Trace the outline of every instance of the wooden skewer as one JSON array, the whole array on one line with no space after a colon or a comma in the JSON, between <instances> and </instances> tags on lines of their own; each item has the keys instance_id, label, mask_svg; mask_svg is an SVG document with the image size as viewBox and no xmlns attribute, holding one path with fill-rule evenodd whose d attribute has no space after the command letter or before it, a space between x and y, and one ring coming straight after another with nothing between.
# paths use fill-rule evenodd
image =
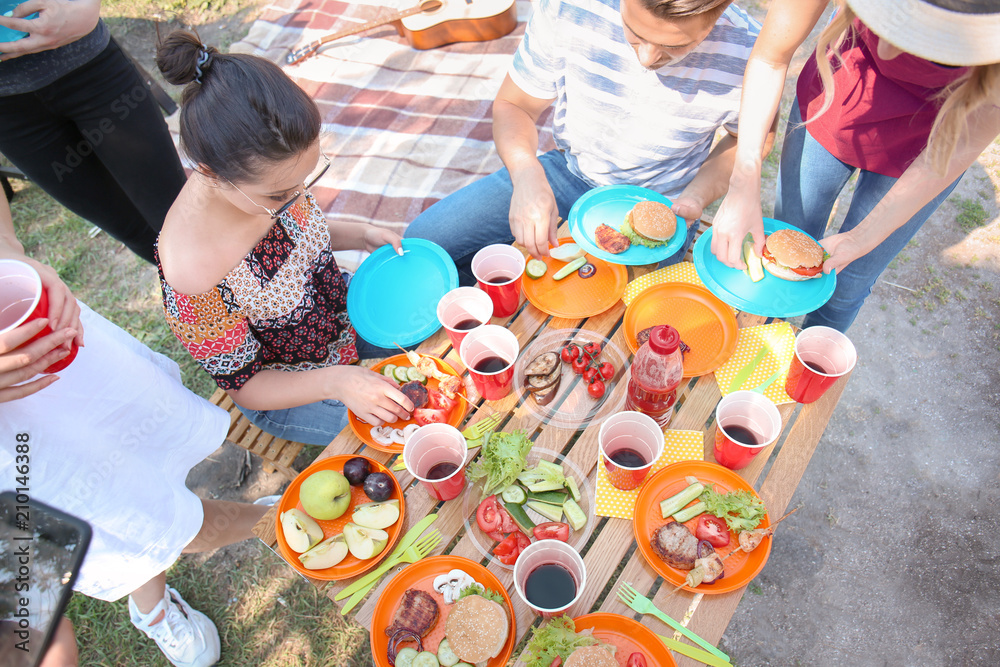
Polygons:
<instances>
[{"instance_id":1,"label":"wooden skewer","mask_svg":"<svg viewBox=\"0 0 1000 667\"><path fill-rule=\"evenodd\" d=\"M456 391L455 394L465 399L468 405L472 405L473 401L460 391ZM403 352L408 355L410 351L408 351L404 348L394 341L393 344L397 346ZM427 356L431 355L423 355L418 352L414 352L418 357Z\"/></svg>"}]
</instances>

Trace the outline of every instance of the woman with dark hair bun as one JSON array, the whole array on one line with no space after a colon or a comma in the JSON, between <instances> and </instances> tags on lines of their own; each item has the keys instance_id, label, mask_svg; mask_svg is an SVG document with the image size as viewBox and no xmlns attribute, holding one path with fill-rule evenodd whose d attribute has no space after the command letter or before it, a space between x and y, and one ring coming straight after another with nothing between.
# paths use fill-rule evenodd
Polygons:
<instances>
[{"instance_id":1,"label":"woman with dark hair bun","mask_svg":"<svg viewBox=\"0 0 1000 667\"><path fill-rule=\"evenodd\" d=\"M181 148L197 166L167 216L156 250L165 310L170 327L184 346L257 427L278 437L325 446L346 426L348 408L367 423L378 424L408 417L414 406L390 379L355 364L360 359L389 354L358 339L346 313L347 283L332 254L335 250L362 249L369 252L390 243L401 253L400 236L372 225L328 221L308 190L331 165L319 146L320 114L314 102L273 63L252 55L219 53L190 32L180 31L168 35L159 46L156 63L170 83L185 84L180 122Z\"/></svg>"}]
</instances>

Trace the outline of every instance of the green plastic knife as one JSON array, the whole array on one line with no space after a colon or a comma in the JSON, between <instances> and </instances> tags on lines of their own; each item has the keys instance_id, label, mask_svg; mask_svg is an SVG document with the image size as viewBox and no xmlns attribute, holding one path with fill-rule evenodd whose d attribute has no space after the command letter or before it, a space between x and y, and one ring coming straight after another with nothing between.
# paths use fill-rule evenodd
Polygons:
<instances>
[{"instance_id":1,"label":"green plastic knife","mask_svg":"<svg viewBox=\"0 0 1000 667\"><path fill-rule=\"evenodd\" d=\"M740 369L734 377L729 387L729 393L739 390L741 387L753 373L756 367L765 357L769 350L769 346L765 343L754 358Z\"/></svg>"},{"instance_id":2,"label":"green plastic knife","mask_svg":"<svg viewBox=\"0 0 1000 667\"><path fill-rule=\"evenodd\" d=\"M660 639L669 649L685 655L705 664L715 667L732 667L731 663L705 651L665 636L657 635Z\"/></svg>"},{"instance_id":3,"label":"green plastic knife","mask_svg":"<svg viewBox=\"0 0 1000 667\"><path fill-rule=\"evenodd\" d=\"M396 548L376 570L357 580L336 594L334 600L341 600L364 588L376 580L395 565L399 556L415 542L420 536L437 518L437 514L431 514L422 519L409 530L400 541Z\"/></svg>"}]
</instances>

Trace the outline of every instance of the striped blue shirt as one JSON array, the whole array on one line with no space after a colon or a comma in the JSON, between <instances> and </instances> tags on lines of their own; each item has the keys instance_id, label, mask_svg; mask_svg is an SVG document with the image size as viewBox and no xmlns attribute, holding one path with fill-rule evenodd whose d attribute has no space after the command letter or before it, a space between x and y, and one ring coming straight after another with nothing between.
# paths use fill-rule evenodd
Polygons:
<instances>
[{"instance_id":1,"label":"striped blue shirt","mask_svg":"<svg viewBox=\"0 0 1000 667\"><path fill-rule=\"evenodd\" d=\"M733 4L728 7L705 40L684 58L653 71L644 69L624 35L618 0L538 0L508 74L526 94L542 99L555 99L553 133L557 147L565 152L570 171L595 187L616 184L641 185L675 198L690 181L709 153L715 132L721 127L736 134L743 73L761 25Z\"/></svg>"}]
</instances>

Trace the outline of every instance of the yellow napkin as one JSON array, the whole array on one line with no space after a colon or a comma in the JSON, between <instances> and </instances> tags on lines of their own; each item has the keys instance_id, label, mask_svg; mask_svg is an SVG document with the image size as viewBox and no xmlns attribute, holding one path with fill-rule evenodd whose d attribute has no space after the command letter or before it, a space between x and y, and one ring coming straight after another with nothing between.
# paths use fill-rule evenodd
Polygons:
<instances>
[{"instance_id":1,"label":"yellow napkin","mask_svg":"<svg viewBox=\"0 0 1000 667\"><path fill-rule=\"evenodd\" d=\"M629 491L617 489L610 483L604 463L598 450L596 501L596 514L602 516L629 519L633 518L635 501L642 487ZM669 465L680 461L693 460L703 460L704 446L704 435L701 431L668 430L664 431L664 450L662 456L653 464L649 476Z\"/></svg>"},{"instance_id":2,"label":"yellow napkin","mask_svg":"<svg viewBox=\"0 0 1000 667\"><path fill-rule=\"evenodd\" d=\"M790 324L786 322L775 322L770 324L744 328L740 329L736 347L730 359L715 371L715 377L723 397L730 392L730 384L742 368L756 357L766 341L771 350L757 365L752 373L741 385L740 389L749 390L758 386L779 370L783 372L763 394L777 404L794 402L785 390L785 381L794 351L795 337Z\"/></svg>"},{"instance_id":3,"label":"yellow napkin","mask_svg":"<svg viewBox=\"0 0 1000 667\"><path fill-rule=\"evenodd\" d=\"M702 287L706 287L698 276L693 262L680 262L643 275L635 279L628 284L622 299L627 307L644 290L656 284L666 282L682 282L696 285Z\"/></svg>"}]
</instances>

